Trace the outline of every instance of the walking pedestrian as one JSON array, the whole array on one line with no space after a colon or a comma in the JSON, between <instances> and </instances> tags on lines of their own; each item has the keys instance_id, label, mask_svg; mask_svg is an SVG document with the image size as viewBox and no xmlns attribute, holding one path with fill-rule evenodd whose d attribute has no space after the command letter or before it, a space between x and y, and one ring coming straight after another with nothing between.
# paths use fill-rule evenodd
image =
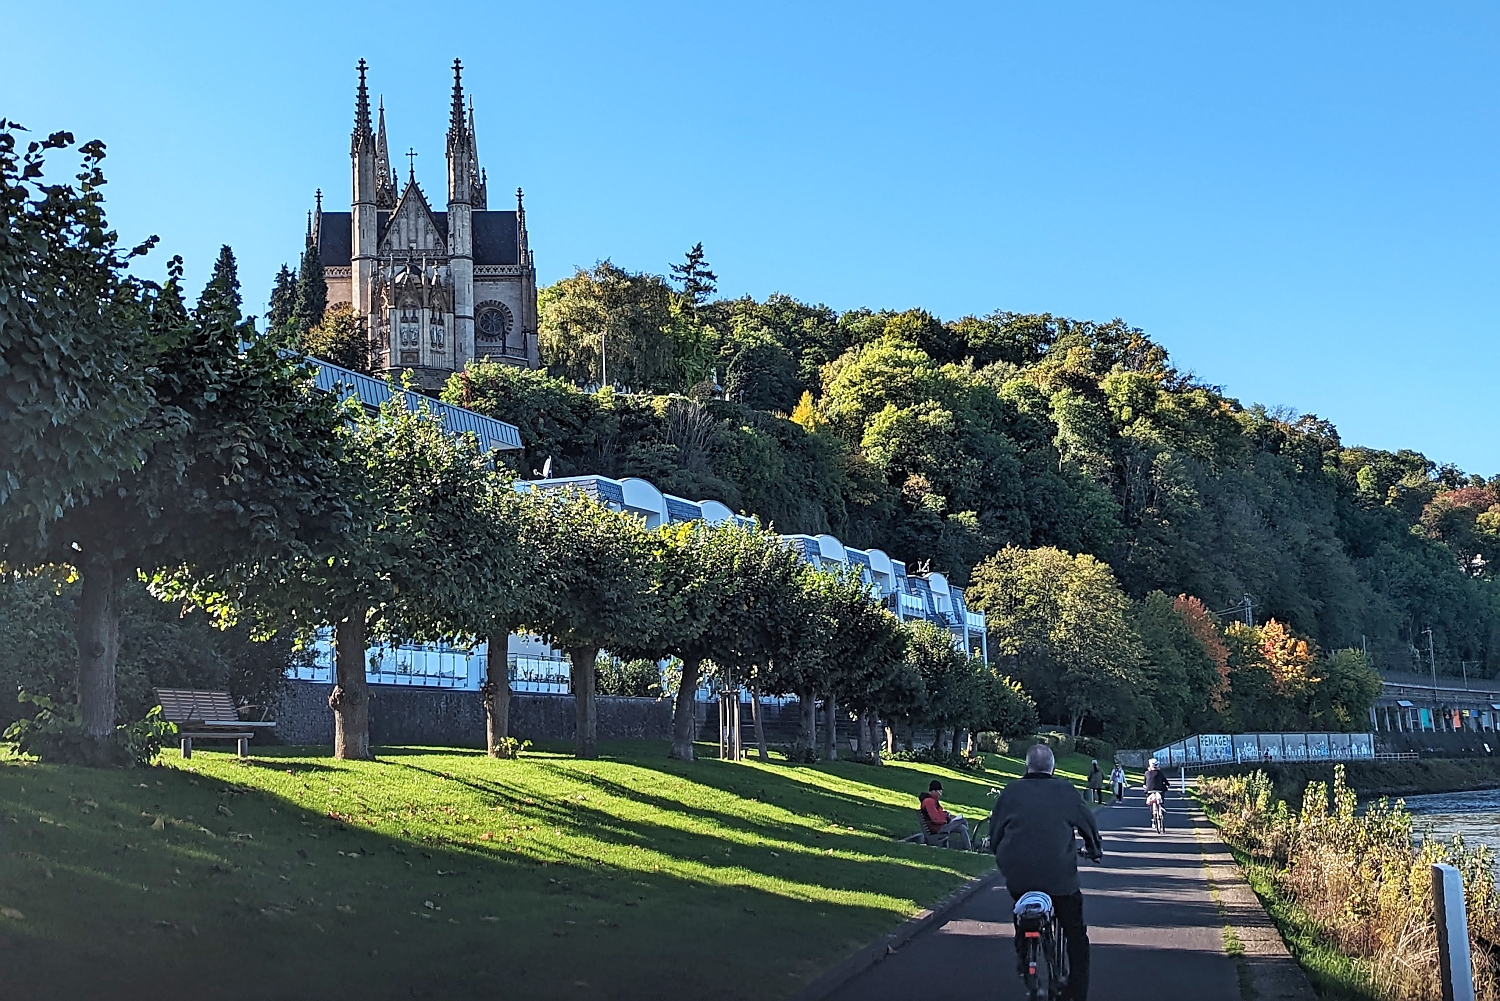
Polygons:
<instances>
[{"instance_id":1,"label":"walking pedestrian","mask_svg":"<svg viewBox=\"0 0 1500 1001\"><path fill-rule=\"evenodd\" d=\"M1087 777L1087 788L1091 791L1095 804L1103 804L1103 774L1096 759L1091 761L1091 769Z\"/></svg>"},{"instance_id":2,"label":"walking pedestrian","mask_svg":"<svg viewBox=\"0 0 1500 1001\"><path fill-rule=\"evenodd\" d=\"M1125 772L1122 765L1117 762L1115 765L1112 773L1111 782L1113 789L1116 803L1122 802L1125 788L1126 780Z\"/></svg>"}]
</instances>

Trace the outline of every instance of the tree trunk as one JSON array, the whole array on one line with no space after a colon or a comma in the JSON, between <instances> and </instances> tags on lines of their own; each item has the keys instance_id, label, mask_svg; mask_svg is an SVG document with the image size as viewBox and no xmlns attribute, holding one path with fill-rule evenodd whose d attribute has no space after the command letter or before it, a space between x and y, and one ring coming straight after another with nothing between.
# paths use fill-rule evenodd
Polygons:
<instances>
[{"instance_id":1,"label":"tree trunk","mask_svg":"<svg viewBox=\"0 0 1500 1001\"><path fill-rule=\"evenodd\" d=\"M336 673L335 686L328 701L335 717L334 758L344 760L372 760L369 742L369 696L366 674L367 639L366 620L367 610L363 606L335 625L335 659Z\"/></svg>"},{"instance_id":2,"label":"tree trunk","mask_svg":"<svg viewBox=\"0 0 1500 1001\"><path fill-rule=\"evenodd\" d=\"M838 757L836 724L837 720L837 704L831 695L825 702L825 714L826 730L824 741L825 760L836 761Z\"/></svg>"},{"instance_id":3,"label":"tree trunk","mask_svg":"<svg viewBox=\"0 0 1500 1001\"><path fill-rule=\"evenodd\" d=\"M955 756L959 755L961 748L961 743L963 731L961 727L955 726L953 732L951 743L951 754Z\"/></svg>"},{"instance_id":4,"label":"tree trunk","mask_svg":"<svg viewBox=\"0 0 1500 1001\"><path fill-rule=\"evenodd\" d=\"M103 741L114 734L116 706L116 668L119 649L121 568L117 563L103 556L86 554L82 562L82 591L76 627L78 700L85 734L94 741Z\"/></svg>"},{"instance_id":5,"label":"tree trunk","mask_svg":"<svg viewBox=\"0 0 1500 1001\"><path fill-rule=\"evenodd\" d=\"M798 744L799 757L805 756L815 760L817 752L816 704L811 691L798 692L799 702L800 722Z\"/></svg>"},{"instance_id":6,"label":"tree trunk","mask_svg":"<svg viewBox=\"0 0 1500 1001\"><path fill-rule=\"evenodd\" d=\"M579 759L592 759L597 757L597 710L595 698L595 663L600 648L591 646L571 649L567 651L571 661L571 673L576 715L575 754Z\"/></svg>"},{"instance_id":7,"label":"tree trunk","mask_svg":"<svg viewBox=\"0 0 1500 1001\"><path fill-rule=\"evenodd\" d=\"M508 633L497 632L489 637L486 664L486 683L484 697L486 715L487 749L490 757L507 757L510 753L502 746L508 735L508 715L511 693L509 685L508 654Z\"/></svg>"},{"instance_id":8,"label":"tree trunk","mask_svg":"<svg viewBox=\"0 0 1500 1001\"><path fill-rule=\"evenodd\" d=\"M904 743L906 752L914 752L915 748L915 721L912 717L908 716L905 722L905 738Z\"/></svg>"},{"instance_id":9,"label":"tree trunk","mask_svg":"<svg viewBox=\"0 0 1500 1001\"><path fill-rule=\"evenodd\" d=\"M683 660L681 678L674 707L672 740L668 758L687 761L694 760L694 742L696 735L696 695L701 667L701 660Z\"/></svg>"},{"instance_id":10,"label":"tree trunk","mask_svg":"<svg viewBox=\"0 0 1500 1001\"><path fill-rule=\"evenodd\" d=\"M763 708L757 686L752 683L751 688L752 697L751 710L755 736L760 758L764 762L769 762L769 756L763 721Z\"/></svg>"}]
</instances>

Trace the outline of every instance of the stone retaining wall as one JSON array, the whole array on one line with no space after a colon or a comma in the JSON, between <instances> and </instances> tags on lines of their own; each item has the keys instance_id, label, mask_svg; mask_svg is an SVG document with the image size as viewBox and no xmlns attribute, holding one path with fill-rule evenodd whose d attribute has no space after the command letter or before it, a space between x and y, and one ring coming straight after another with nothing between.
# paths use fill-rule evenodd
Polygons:
<instances>
[{"instance_id":1,"label":"stone retaining wall","mask_svg":"<svg viewBox=\"0 0 1500 1001\"><path fill-rule=\"evenodd\" d=\"M480 692L383 685L370 685L370 738L373 745L425 745L485 747L485 715ZM333 742L333 715L327 703L331 685L293 680L275 706L276 737L286 744L325 745ZM671 732L671 704L668 700L603 696L597 698L598 736L600 740L668 740ZM575 709L572 695L538 694L512 694L510 706L510 735L523 740L573 740L575 735Z\"/></svg>"}]
</instances>

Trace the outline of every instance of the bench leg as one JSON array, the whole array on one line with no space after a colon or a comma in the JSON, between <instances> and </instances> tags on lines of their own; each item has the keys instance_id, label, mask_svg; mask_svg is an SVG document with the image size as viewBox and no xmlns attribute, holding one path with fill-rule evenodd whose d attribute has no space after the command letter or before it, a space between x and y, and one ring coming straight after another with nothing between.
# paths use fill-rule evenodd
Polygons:
<instances>
[{"instance_id":1,"label":"bench leg","mask_svg":"<svg viewBox=\"0 0 1500 1001\"><path fill-rule=\"evenodd\" d=\"M238 756L241 758L248 758L248 739L244 738L237 738L237 744Z\"/></svg>"},{"instance_id":2,"label":"bench leg","mask_svg":"<svg viewBox=\"0 0 1500 1001\"><path fill-rule=\"evenodd\" d=\"M180 742L181 746L181 754L182 758L187 759L191 758L192 752L192 737L183 737Z\"/></svg>"}]
</instances>

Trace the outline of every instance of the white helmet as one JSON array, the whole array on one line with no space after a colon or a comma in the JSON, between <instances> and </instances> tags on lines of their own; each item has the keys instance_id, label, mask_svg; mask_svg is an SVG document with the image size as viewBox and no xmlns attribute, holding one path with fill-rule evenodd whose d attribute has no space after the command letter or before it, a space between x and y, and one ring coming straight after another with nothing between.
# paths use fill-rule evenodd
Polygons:
<instances>
[{"instance_id":1,"label":"white helmet","mask_svg":"<svg viewBox=\"0 0 1500 1001\"><path fill-rule=\"evenodd\" d=\"M1149 759L1148 766L1150 768L1158 768L1158 763L1157 758L1153 757Z\"/></svg>"}]
</instances>

